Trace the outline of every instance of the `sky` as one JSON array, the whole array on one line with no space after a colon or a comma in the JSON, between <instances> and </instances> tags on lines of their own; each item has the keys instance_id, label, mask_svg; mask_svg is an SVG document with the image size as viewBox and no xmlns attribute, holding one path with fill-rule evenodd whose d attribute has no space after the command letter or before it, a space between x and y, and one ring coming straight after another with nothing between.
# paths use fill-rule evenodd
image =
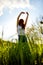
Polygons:
<instances>
[{"instance_id":1,"label":"sky","mask_svg":"<svg viewBox=\"0 0 43 65\"><path fill-rule=\"evenodd\" d=\"M25 27L28 27L32 25L30 24L36 23L36 19L40 17L41 16L43 16L43 0L0 0L0 39L2 36L2 30L3 32L3 38L5 39L9 39L13 34L16 40L17 34L17 29L16 25L17 21L17 16L18 18L19 13L23 11L24 12L28 12L29 14L28 23L27 21L27 26ZM25 21L26 15L26 14L22 15L21 14L21 18L24 18Z\"/></svg>"}]
</instances>

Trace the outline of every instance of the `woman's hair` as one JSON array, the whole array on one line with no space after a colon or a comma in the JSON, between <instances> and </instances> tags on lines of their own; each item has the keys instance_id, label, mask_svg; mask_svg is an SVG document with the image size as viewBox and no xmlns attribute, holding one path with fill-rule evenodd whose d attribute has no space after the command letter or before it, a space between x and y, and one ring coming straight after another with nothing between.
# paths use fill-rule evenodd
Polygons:
<instances>
[{"instance_id":1,"label":"woman's hair","mask_svg":"<svg viewBox=\"0 0 43 65\"><path fill-rule=\"evenodd\" d=\"M24 20L22 19L19 20L19 25L23 25L21 24L24 23Z\"/></svg>"},{"instance_id":2,"label":"woman's hair","mask_svg":"<svg viewBox=\"0 0 43 65\"><path fill-rule=\"evenodd\" d=\"M19 25L24 29L25 29L24 20L22 19L19 20Z\"/></svg>"}]
</instances>

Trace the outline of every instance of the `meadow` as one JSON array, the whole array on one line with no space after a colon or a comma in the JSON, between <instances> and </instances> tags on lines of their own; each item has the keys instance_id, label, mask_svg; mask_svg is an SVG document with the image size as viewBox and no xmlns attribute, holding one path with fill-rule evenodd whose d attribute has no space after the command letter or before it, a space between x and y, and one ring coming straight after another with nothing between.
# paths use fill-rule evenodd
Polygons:
<instances>
[{"instance_id":1,"label":"meadow","mask_svg":"<svg viewBox=\"0 0 43 65\"><path fill-rule=\"evenodd\" d=\"M30 29L29 28L27 29L28 30L26 36L27 36L28 42L27 43L25 42L23 43L21 42L19 43L17 40L16 43L11 41L5 41L5 40L3 40L0 38L0 65L43 65L43 38L39 36L37 31L34 31L34 27L30 28ZM30 32L32 32L30 33ZM29 30L28 29L29 29Z\"/></svg>"}]
</instances>

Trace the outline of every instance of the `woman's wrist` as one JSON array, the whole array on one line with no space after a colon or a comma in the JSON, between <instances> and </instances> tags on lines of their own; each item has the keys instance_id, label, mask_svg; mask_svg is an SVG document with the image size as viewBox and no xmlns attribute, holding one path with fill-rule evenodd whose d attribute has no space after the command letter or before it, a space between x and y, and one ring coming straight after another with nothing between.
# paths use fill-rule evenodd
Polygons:
<instances>
[{"instance_id":1,"label":"woman's wrist","mask_svg":"<svg viewBox=\"0 0 43 65\"><path fill-rule=\"evenodd\" d=\"M30 15L28 14L30 13L26 12L27 15Z\"/></svg>"}]
</instances>

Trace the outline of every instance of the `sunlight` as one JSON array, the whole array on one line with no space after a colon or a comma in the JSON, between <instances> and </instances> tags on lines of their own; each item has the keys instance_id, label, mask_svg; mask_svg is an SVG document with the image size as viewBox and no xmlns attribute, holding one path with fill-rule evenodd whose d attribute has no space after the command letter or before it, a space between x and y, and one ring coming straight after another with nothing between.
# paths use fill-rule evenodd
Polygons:
<instances>
[{"instance_id":1,"label":"sunlight","mask_svg":"<svg viewBox=\"0 0 43 65\"><path fill-rule=\"evenodd\" d=\"M2 26L0 24L0 39L2 36Z\"/></svg>"},{"instance_id":2,"label":"sunlight","mask_svg":"<svg viewBox=\"0 0 43 65\"><path fill-rule=\"evenodd\" d=\"M4 39L7 39L11 36L16 34L16 20L12 18L9 22L5 23L8 24L4 26Z\"/></svg>"},{"instance_id":3,"label":"sunlight","mask_svg":"<svg viewBox=\"0 0 43 65\"><path fill-rule=\"evenodd\" d=\"M5 24L4 28L3 32L4 30L3 39L8 40L8 39L12 39L12 38L15 39L17 38L17 27L16 26L17 22L16 19L17 21L17 16L16 16L12 18L6 23L6 26ZM29 27L31 27L32 22L31 19L30 14L27 22L26 28ZM22 14L20 18L23 18L25 22L26 16L26 14L23 14L23 16ZM1 33L0 36L1 34L0 38L2 35L2 27L0 27L1 29L0 28ZM10 37L11 37L11 38L10 38Z\"/></svg>"}]
</instances>

